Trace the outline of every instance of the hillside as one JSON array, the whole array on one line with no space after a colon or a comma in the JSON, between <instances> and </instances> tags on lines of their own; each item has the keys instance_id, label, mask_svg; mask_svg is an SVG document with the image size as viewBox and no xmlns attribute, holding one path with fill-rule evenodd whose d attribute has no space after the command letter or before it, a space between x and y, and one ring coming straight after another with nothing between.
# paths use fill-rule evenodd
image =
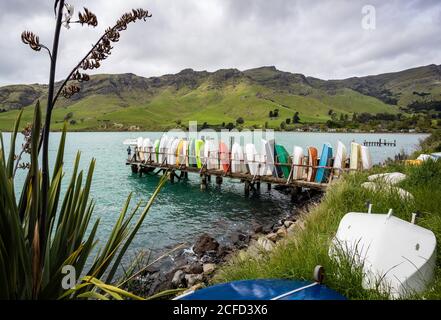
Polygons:
<instances>
[{"instance_id":1,"label":"hillside","mask_svg":"<svg viewBox=\"0 0 441 320\"><path fill-rule=\"evenodd\" d=\"M159 130L174 127L179 123L185 124L188 120L196 120L200 123L218 124L231 122L235 124L237 118L242 117L246 126L261 126L277 127L287 118L292 118L294 113L298 111L302 122L323 122L330 119L329 112L330 108L339 115L365 112L374 113L396 113L415 101L441 100L441 66L431 65L398 72L339 80L323 80L302 75L278 70L274 67L264 67L242 71L235 69L224 69L213 72L186 69L176 74L147 78L129 74L110 75L106 74L92 76L90 81L83 84L81 92L68 100L61 98L54 112L54 130L60 129L65 118L71 122L70 130ZM0 130L10 129L19 109L25 107L24 120L30 121L34 104L38 98L44 104L46 85L32 84L34 85L15 85L0 87ZM279 109L279 117L269 119L269 112Z\"/></svg>"}]
</instances>

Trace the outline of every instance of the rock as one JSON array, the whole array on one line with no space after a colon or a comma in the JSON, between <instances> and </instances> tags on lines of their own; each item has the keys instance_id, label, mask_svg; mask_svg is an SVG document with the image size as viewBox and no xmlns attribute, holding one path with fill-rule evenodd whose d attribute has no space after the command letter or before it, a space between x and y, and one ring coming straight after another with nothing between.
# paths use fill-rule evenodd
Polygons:
<instances>
[{"instance_id":1,"label":"rock","mask_svg":"<svg viewBox=\"0 0 441 320\"><path fill-rule=\"evenodd\" d=\"M266 251L271 251L274 247L274 243L265 237L262 237L257 240L257 245L264 249Z\"/></svg>"},{"instance_id":2,"label":"rock","mask_svg":"<svg viewBox=\"0 0 441 320\"><path fill-rule=\"evenodd\" d=\"M231 248L230 248L226 246L219 246L217 253L217 256L221 259L225 258L225 256L231 252Z\"/></svg>"},{"instance_id":3,"label":"rock","mask_svg":"<svg viewBox=\"0 0 441 320\"><path fill-rule=\"evenodd\" d=\"M176 288L182 287L184 284L185 277L185 273L181 270L177 270L174 274L174 275L172 279L172 285Z\"/></svg>"},{"instance_id":4,"label":"rock","mask_svg":"<svg viewBox=\"0 0 441 320\"><path fill-rule=\"evenodd\" d=\"M186 274L185 277L186 283L187 281L187 286L190 287L194 286L197 282L202 282L203 280L203 275L201 274Z\"/></svg>"},{"instance_id":5,"label":"rock","mask_svg":"<svg viewBox=\"0 0 441 320\"><path fill-rule=\"evenodd\" d=\"M199 274L203 272L203 267L201 263L197 262L194 262L184 267L185 272L191 274Z\"/></svg>"},{"instance_id":6,"label":"rock","mask_svg":"<svg viewBox=\"0 0 441 320\"><path fill-rule=\"evenodd\" d=\"M295 223L291 225L287 228L287 233L289 234L294 232L296 228L297 227Z\"/></svg>"},{"instance_id":7,"label":"rock","mask_svg":"<svg viewBox=\"0 0 441 320\"><path fill-rule=\"evenodd\" d=\"M289 220L287 220L284 222L284 226L287 228L289 228L292 224L293 226L294 222Z\"/></svg>"},{"instance_id":8,"label":"rock","mask_svg":"<svg viewBox=\"0 0 441 320\"><path fill-rule=\"evenodd\" d=\"M271 241L273 242L277 241L278 235L275 233L268 233L270 234L266 235L266 238Z\"/></svg>"},{"instance_id":9,"label":"rock","mask_svg":"<svg viewBox=\"0 0 441 320\"><path fill-rule=\"evenodd\" d=\"M216 265L212 263L208 263L203 265L203 273L208 275L209 274L213 273L216 268Z\"/></svg>"},{"instance_id":10,"label":"rock","mask_svg":"<svg viewBox=\"0 0 441 320\"><path fill-rule=\"evenodd\" d=\"M277 236L282 238L286 236L287 235L287 231L285 227L282 227L278 229L276 233Z\"/></svg>"},{"instance_id":11,"label":"rock","mask_svg":"<svg viewBox=\"0 0 441 320\"><path fill-rule=\"evenodd\" d=\"M203 234L197 239L195 244L194 245L193 250L196 254L201 255L208 251L217 251L219 244L215 239L207 234Z\"/></svg>"},{"instance_id":12,"label":"rock","mask_svg":"<svg viewBox=\"0 0 441 320\"><path fill-rule=\"evenodd\" d=\"M263 233L263 226L261 225L255 225L253 228L253 233L257 234L258 233Z\"/></svg>"}]
</instances>

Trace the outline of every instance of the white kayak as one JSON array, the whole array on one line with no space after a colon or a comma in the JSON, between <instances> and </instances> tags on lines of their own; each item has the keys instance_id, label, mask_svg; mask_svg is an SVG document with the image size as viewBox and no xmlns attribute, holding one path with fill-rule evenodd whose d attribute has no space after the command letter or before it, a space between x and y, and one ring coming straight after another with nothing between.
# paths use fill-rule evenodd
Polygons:
<instances>
[{"instance_id":1,"label":"white kayak","mask_svg":"<svg viewBox=\"0 0 441 320\"><path fill-rule=\"evenodd\" d=\"M148 162L152 162L154 159L154 154L153 145L152 141L148 138L145 138L143 141L143 147L144 161Z\"/></svg>"},{"instance_id":2,"label":"white kayak","mask_svg":"<svg viewBox=\"0 0 441 320\"><path fill-rule=\"evenodd\" d=\"M251 143L247 143L245 147L245 160L248 167L248 172L249 170L250 174L254 176L259 175L260 171L259 166L260 168L260 163L261 159L257 152L255 145Z\"/></svg>"},{"instance_id":3,"label":"white kayak","mask_svg":"<svg viewBox=\"0 0 441 320\"><path fill-rule=\"evenodd\" d=\"M167 163L170 165L176 165L177 155L177 149L179 144L181 140L177 138L174 138L173 140L172 138L168 146L167 155Z\"/></svg>"},{"instance_id":4,"label":"white kayak","mask_svg":"<svg viewBox=\"0 0 441 320\"><path fill-rule=\"evenodd\" d=\"M163 135L160 140L159 145L158 161L161 165L166 160L167 156L167 149L169 141L169 137L167 135Z\"/></svg>"},{"instance_id":5,"label":"white kayak","mask_svg":"<svg viewBox=\"0 0 441 320\"><path fill-rule=\"evenodd\" d=\"M371 156L369 147L364 146L360 146L361 150L360 149L361 155L361 160L362 168L363 170L367 170L371 169L373 165Z\"/></svg>"},{"instance_id":6,"label":"white kayak","mask_svg":"<svg viewBox=\"0 0 441 320\"><path fill-rule=\"evenodd\" d=\"M391 209L388 214L377 214L353 212L347 213L341 220L335 237L330 248L330 256L338 259L343 255L355 260L354 262L363 267L363 279L362 284L365 289L379 289L395 298L408 296L413 293L418 293L424 291L433 279L436 256L436 238L432 231L414 224L415 215L412 216L412 222L408 222L393 216Z\"/></svg>"},{"instance_id":7,"label":"white kayak","mask_svg":"<svg viewBox=\"0 0 441 320\"><path fill-rule=\"evenodd\" d=\"M407 176L405 174L398 172L393 172L391 173L387 173L370 175L368 178L369 181L375 181L382 182L393 185L397 184L404 180Z\"/></svg>"},{"instance_id":8,"label":"white kayak","mask_svg":"<svg viewBox=\"0 0 441 320\"><path fill-rule=\"evenodd\" d=\"M342 173L342 169L346 168L345 167L347 156L347 150L345 145L340 141L338 141L333 166L335 170L334 171L334 175L338 176Z\"/></svg>"},{"instance_id":9,"label":"white kayak","mask_svg":"<svg viewBox=\"0 0 441 320\"><path fill-rule=\"evenodd\" d=\"M231 172L234 173L246 173L246 166L244 160L244 153L242 148L239 143L234 142L231 151Z\"/></svg>"},{"instance_id":10,"label":"white kayak","mask_svg":"<svg viewBox=\"0 0 441 320\"><path fill-rule=\"evenodd\" d=\"M218 170L219 168L219 145L216 140L207 140L205 141L204 150L204 156L207 167L207 169L213 169Z\"/></svg>"},{"instance_id":11,"label":"white kayak","mask_svg":"<svg viewBox=\"0 0 441 320\"><path fill-rule=\"evenodd\" d=\"M353 142L351 142L350 162L350 169L353 170L360 170L361 168L361 145L357 143Z\"/></svg>"},{"instance_id":12,"label":"white kayak","mask_svg":"<svg viewBox=\"0 0 441 320\"><path fill-rule=\"evenodd\" d=\"M275 146L275 140L273 139L268 140L262 139L262 152L263 152L265 168L262 169L262 175L272 175L276 176L275 161L275 154L274 150Z\"/></svg>"},{"instance_id":13,"label":"white kayak","mask_svg":"<svg viewBox=\"0 0 441 320\"><path fill-rule=\"evenodd\" d=\"M137 157L138 161L144 161L143 143L143 138L141 137L140 136L137 140Z\"/></svg>"},{"instance_id":14,"label":"white kayak","mask_svg":"<svg viewBox=\"0 0 441 320\"><path fill-rule=\"evenodd\" d=\"M292 178L296 180L303 179L304 171L304 167L298 165L303 165L304 161L304 155L303 148L299 146L294 146L293 149L293 167Z\"/></svg>"}]
</instances>

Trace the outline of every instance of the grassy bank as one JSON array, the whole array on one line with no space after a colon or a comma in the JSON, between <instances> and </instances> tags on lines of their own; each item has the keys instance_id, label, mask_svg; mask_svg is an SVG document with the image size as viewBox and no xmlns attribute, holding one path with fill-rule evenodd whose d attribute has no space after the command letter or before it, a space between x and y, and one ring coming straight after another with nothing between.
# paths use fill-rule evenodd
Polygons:
<instances>
[{"instance_id":1,"label":"grassy bank","mask_svg":"<svg viewBox=\"0 0 441 320\"><path fill-rule=\"evenodd\" d=\"M329 244L337 229L341 219L348 211L366 212L366 201L374 203L373 212L386 213L389 208L393 208L395 216L410 221L412 212L420 211L421 215L417 221L418 225L432 230L435 234L438 242L437 265L435 280L431 288L425 293L412 298L441 299L441 248L439 244L441 240L441 208L440 204L441 194L441 161L437 162L429 161L420 166L406 166L399 164L394 164L384 168L377 168L369 172L347 175L340 181L335 183L329 190L320 204L303 216L304 222L304 228L299 228L283 242L279 243L274 250L257 257L239 254L220 270L213 281L222 282L242 279L267 278L302 279L312 280L312 269L319 264L324 266L326 271L325 284L351 299L384 299L388 297L375 290L364 290L361 285L362 271L353 268L349 262L343 262L339 264L329 258L328 253ZM407 174L408 178L398 185L414 195L414 200L403 201L397 194L387 192L383 190L373 191L366 190L359 185L366 181L369 174L381 172L390 172L394 170Z\"/></svg>"}]
</instances>

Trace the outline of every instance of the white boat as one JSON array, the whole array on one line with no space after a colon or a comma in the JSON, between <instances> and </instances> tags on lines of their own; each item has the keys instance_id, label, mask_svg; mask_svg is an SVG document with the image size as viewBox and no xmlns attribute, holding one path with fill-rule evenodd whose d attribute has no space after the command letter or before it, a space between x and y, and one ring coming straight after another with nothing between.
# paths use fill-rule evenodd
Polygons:
<instances>
[{"instance_id":1,"label":"white boat","mask_svg":"<svg viewBox=\"0 0 441 320\"><path fill-rule=\"evenodd\" d=\"M145 160L147 162L152 162L156 161L155 158L156 156L154 148L154 144L153 141L148 138L144 139Z\"/></svg>"},{"instance_id":2,"label":"white boat","mask_svg":"<svg viewBox=\"0 0 441 320\"><path fill-rule=\"evenodd\" d=\"M275 168L275 164L274 147L275 143L274 139L267 140L263 139L261 140L262 144L262 163L260 173L262 175L276 175Z\"/></svg>"},{"instance_id":3,"label":"white boat","mask_svg":"<svg viewBox=\"0 0 441 320\"><path fill-rule=\"evenodd\" d=\"M143 143L143 138L141 137L140 136L137 140L137 157L138 161L144 161Z\"/></svg>"},{"instance_id":4,"label":"white boat","mask_svg":"<svg viewBox=\"0 0 441 320\"><path fill-rule=\"evenodd\" d=\"M372 160L369 147L364 146L360 146L361 150L360 149L361 155L362 170L368 170L372 168L373 164L372 165Z\"/></svg>"},{"instance_id":5,"label":"white boat","mask_svg":"<svg viewBox=\"0 0 441 320\"><path fill-rule=\"evenodd\" d=\"M255 176L260 174L260 168L259 170L261 158L258 154L255 145L251 143L247 143L245 147L245 161L248 167L248 171L249 171L251 175Z\"/></svg>"},{"instance_id":6,"label":"white boat","mask_svg":"<svg viewBox=\"0 0 441 320\"><path fill-rule=\"evenodd\" d=\"M303 165L304 161L304 155L303 148L299 146L294 146L293 149L293 167L292 178L296 180L303 179L304 171L304 167L302 166L297 166L299 165Z\"/></svg>"},{"instance_id":7,"label":"white boat","mask_svg":"<svg viewBox=\"0 0 441 320\"><path fill-rule=\"evenodd\" d=\"M345 167L345 163L347 158L347 150L345 145L340 141L338 141L335 155L333 167L334 167L334 175L340 175Z\"/></svg>"},{"instance_id":8,"label":"white boat","mask_svg":"<svg viewBox=\"0 0 441 320\"><path fill-rule=\"evenodd\" d=\"M176 138L172 138L168 146L167 155L167 163L170 165L176 165L177 156L177 149L180 142L180 139Z\"/></svg>"},{"instance_id":9,"label":"white boat","mask_svg":"<svg viewBox=\"0 0 441 320\"><path fill-rule=\"evenodd\" d=\"M353 142L351 142L350 162L350 169L353 170L360 170L362 166L361 165L361 145L357 143Z\"/></svg>"},{"instance_id":10,"label":"white boat","mask_svg":"<svg viewBox=\"0 0 441 320\"><path fill-rule=\"evenodd\" d=\"M244 153L242 148L239 143L234 142L231 151L231 172L234 173L246 173L246 168L244 160Z\"/></svg>"},{"instance_id":11,"label":"white boat","mask_svg":"<svg viewBox=\"0 0 441 320\"><path fill-rule=\"evenodd\" d=\"M163 135L160 140L159 145L158 162L161 164L166 160L167 156L167 147L169 142L169 138L167 135Z\"/></svg>"},{"instance_id":12,"label":"white boat","mask_svg":"<svg viewBox=\"0 0 441 320\"><path fill-rule=\"evenodd\" d=\"M126 139L123 141L123 145L125 145L136 146L137 144L137 139L135 139L131 138L133 139L128 138L130 139Z\"/></svg>"},{"instance_id":13,"label":"white boat","mask_svg":"<svg viewBox=\"0 0 441 320\"><path fill-rule=\"evenodd\" d=\"M373 181L382 182L392 185L398 184L399 183L408 177L404 174L399 172L393 172L391 173L387 173L370 175L368 178L369 181Z\"/></svg>"},{"instance_id":14,"label":"white boat","mask_svg":"<svg viewBox=\"0 0 441 320\"><path fill-rule=\"evenodd\" d=\"M204 160L207 166L207 169L213 169L218 170L219 168L219 144L214 140L207 140L205 141L204 150Z\"/></svg>"},{"instance_id":15,"label":"white boat","mask_svg":"<svg viewBox=\"0 0 441 320\"><path fill-rule=\"evenodd\" d=\"M421 227L415 224L416 213L412 215L412 221L408 222L393 216L391 208L388 214L370 214L372 206L370 204L368 213L352 212L346 214L341 220L335 237L329 251L330 256L338 260L342 257L347 257L363 268L363 279L362 284L365 289L373 289L377 288L395 298L408 296L413 293L420 293L425 290L433 278L436 259L436 238L432 231Z\"/></svg>"},{"instance_id":16,"label":"white boat","mask_svg":"<svg viewBox=\"0 0 441 320\"><path fill-rule=\"evenodd\" d=\"M362 187L369 190L374 191L382 191L387 192L391 194L398 194L399 197L403 200L412 200L414 199L413 195L409 192L401 188L392 186L387 184L383 185L376 182L368 181L370 182L365 182L361 184Z\"/></svg>"}]
</instances>

